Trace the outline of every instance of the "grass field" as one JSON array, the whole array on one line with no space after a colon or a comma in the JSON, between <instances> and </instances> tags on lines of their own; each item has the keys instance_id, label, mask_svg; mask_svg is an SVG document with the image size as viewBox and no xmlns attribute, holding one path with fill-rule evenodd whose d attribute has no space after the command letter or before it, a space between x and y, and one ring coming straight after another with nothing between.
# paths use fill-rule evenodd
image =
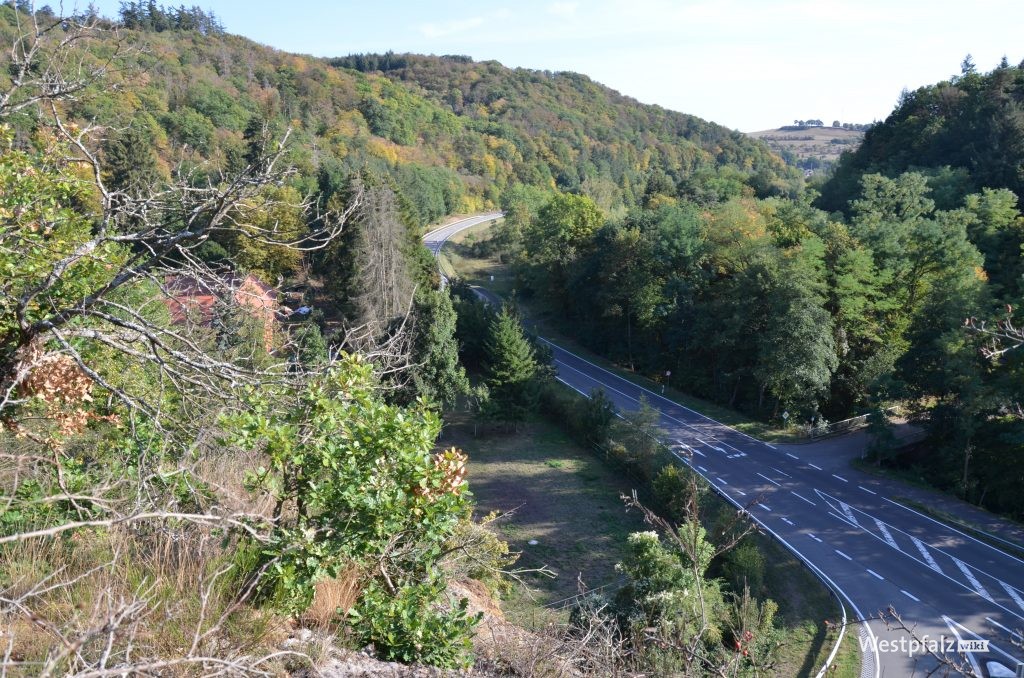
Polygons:
<instances>
[{"instance_id":1,"label":"grass field","mask_svg":"<svg viewBox=\"0 0 1024 678\"><path fill-rule=\"evenodd\" d=\"M774 150L778 152L786 150L792 153L798 161L810 158L817 158L827 164L834 163L845 150L855 150L864 137L865 132L826 126L822 127L809 127L798 129L774 129L749 133L748 136L763 140Z\"/></svg>"}]
</instances>

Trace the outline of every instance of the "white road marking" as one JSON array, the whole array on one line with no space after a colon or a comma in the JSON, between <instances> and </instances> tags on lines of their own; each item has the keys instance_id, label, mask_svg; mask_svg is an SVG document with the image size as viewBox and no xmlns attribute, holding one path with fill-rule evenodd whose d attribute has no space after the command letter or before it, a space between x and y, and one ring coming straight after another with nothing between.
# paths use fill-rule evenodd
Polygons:
<instances>
[{"instance_id":1,"label":"white road marking","mask_svg":"<svg viewBox=\"0 0 1024 678\"><path fill-rule=\"evenodd\" d=\"M884 580L884 577L882 576L870 569L867 569L867 572L873 576L880 580Z\"/></svg>"},{"instance_id":2,"label":"white road marking","mask_svg":"<svg viewBox=\"0 0 1024 678\"><path fill-rule=\"evenodd\" d=\"M767 511L771 512L772 510L771 508L764 504L758 504L761 508Z\"/></svg>"},{"instance_id":3,"label":"white road marking","mask_svg":"<svg viewBox=\"0 0 1024 678\"><path fill-rule=\"evenodd\" d=\"M702 457L705 457L706 459L706 455L698 450L691 448L694 453Z\"/></svg>"},{"instance_id":4,"label":"white road marking","mask_svg":"<svg viewBox=\"0 0 1024 678\"><path fill-rule=\"evenodd\" d=\"M820 543L822 543L822 540L813 534L810 534L809 532L808 536L816 541Z\"/></svg>"},{"instance_id":5,"label":"white road marking","mask_svg":"<svg viewBox=\"0 0 1024 678\"><path fill-rule=\"evenodd\" d=\"M902 589L901 588L900 592L909 598L915 601L916 602L920 602L920 599L915 596L907 591Z\"/></svg>"},{"instance_id":6,"label":"white road marking","mask_svg":"<svg viewBox=\"0 0 1024 678\"><path fill-rule=\"evenodd\" d=\"M853 561L852 557L849 556L841 551L837 549L834 549L837 554L838 554L849 561Z\"/></svg>"},{"instance_id":7,"label":"white road marking","mask_svg":"<svg viewBox=\"0 0 1024 678\"><path fill-rule=\"evenodd\" d=\"M723 485L727 485L728 483L720 478L716 477L716 480Z\"/></svg>"},{"instance_id":8,"label":"white road marking","mask_svg":"<svg viewBox=\"0 0 1024 678\"><path fill-rule=\"evenodd\" d=\"M898 545L885 524L876 518L874 520L879 530L882 534L886 542L893 548L897 550L900 550Z\"/></svg>"},{"instance_id":9,"label":"white road marking","mask_svg":"<svg viewBox=\"0 0 1024 678\"><path fill-rule=\"evenodd\" d=\"M795 524L788 519L784 517L782 517L781 520L792 526Z\"/></svg>"},{"instance_id":10,"label":"white road marking","mask_svg":"<svg viewBox=\"0 0 1024 678\"><path fill-rule=\"evenodd\" d=\"M808 465L813 468L820 471L822 470L822 468L812 463L809 463Z\"/></svg>"},{"instance_id":11,"label":"white road marking","mask_svg":"<svg viewBox=\"0 0 1024 678\"><path fill-rule=\"evenodd\" d=\"M1016 632L997 622L989 617L985 617L986 621L1008 633L1012 637L1021 638L1020 633Z\"/></svg>"},{"instance_id":12,"label":"white road marking","mask_svg":"<svg viewBox=\"0 0 1024 678\"><path fill-rule=\"evenodd\" d=\"M787 452L786 455L787 456L795 460L799 460L799 456L798 458L797 456Z\"/></svg>"},{"instance_id":13,"label":"white road marking","mask_svg":"<svg viewBox=\"0 0 1024 678\"><path fill-rule=\"evenodd\" d=\"M843 513L850 522L855 526L860 527L860 526L851 508L847 503L839 502L841 509Z\"/></svg>"},{"instance_id":14,"label":"white road marking","mask_svg":"<svg viewBox=\"0 0 1024 678\"><path fill-rule=\"evenodd\" d=\"M698 466L699 469L705 473L709 472L708 471L704 466Z\"/></svg>"},{"instance_id":15,"label":"white road marking","mask_svg":"<svg viewBox=\"0 0 1024 678\"><path fill-rule=\"evenodd\" d=\"M913 542L920 553L930 567L937 572L942 573L941 569L929 551L926 545L920 540L912 536L910 538Z\"/></svg>"},{"instance_id":16,"label":"white road marking","mask_svg":"<svg viewBox=\"0 0 1024 678\"><path fill-rule=\"evenodd\" d=\"M869 493L873 495L877 495L877 493L869 489L862 486L858 485L858 488Z\"/></svg>"},{"instance_id":17,"label":"white road marking","mask_svg":"<svg viewBox=\"0 0 1024 678\"><path fill-rule=\"evenodd\" d=\"M970 569L964 562L950 556L956 565L967 579L976 593L990 602L995 602L994 600Z\"/></svg>"},{"instance_id":18,"label":"white road marking","mask_svg":"<svg viewBox=\"0 0 1024 678\"><path fill-rule=\"evenodd\" d=\"M737 489L735 491L742 496L746 496L746 493L741 490Z\"/></svg>"},{"instance_id":19,"label":"white road marking","mask_svg":"<svg viewBox=\"0 0 1024 678\"><path fill-rule=\"evenodd\" d=\"M842 481L843 482L847 483L850 482L846 479L842 477L835 474L832 474L832 476Z\"/></svg>"},{"instance_id":20,"label":"white road marking","mask_svg":"<svg viewBox=\"0 0 1024 678\"><path fill-rule=\"evenodd\" d=\"M776 447L770 444L766 443L765 444L766 446L774 450L777 449Z\"/></svg>"},{"instance_id":21,"label":"white road marking","mask_svg":"<svg viewBox=\"0 0 1024 678\"><path fill-rule=\"evenodd\" d=\"M1007 593L1014 601L1018 606L1024 609L1024 601L1015 588L1008 584L1002 581L997 580Z\"/></svg>"},{"instance_id":22,"label":"white road marking","mask_svg":"<svg viewBox=\"0 0 1024 678\"><path fill-rule=\"evenodd\" d=\"M791 492L791 494L792 494L813 506L816 506L816 504L810 500L795 492Z\"/></svg>"},{"instance_id":23,"label":"white road marking","mask_svg":"<svg viewBox=\"0 0 1024 678\"><path fill-rule=\"evenodd\" d=\"M767 480L777 486L781 486L780 483L779 483L772 479L758 472L759 473L755 473L764 479Z\"/></svg>"},{"instance_id":24,"label":"white road marking","mask_svg":"<svg viewBox=\"0 0 1024 678\"><path fill-rule=\"evenodd\" d=\"M769 467L774 471L788 478L792 478L792 476L776 468L772 467Z\"/></svg>"}]
</instances>

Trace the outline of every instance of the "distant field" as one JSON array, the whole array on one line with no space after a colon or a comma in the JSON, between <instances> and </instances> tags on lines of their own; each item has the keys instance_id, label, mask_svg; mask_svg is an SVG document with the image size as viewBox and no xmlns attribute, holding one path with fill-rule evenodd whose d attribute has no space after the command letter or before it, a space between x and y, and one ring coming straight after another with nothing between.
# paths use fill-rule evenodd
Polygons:
<instances>
[{"instance_id":1,"label":"distant field","mask_svg":"<svg viewBox=\"0 0 1024 678\"><path fill-rule=\"evenodd\" d=\"M864 132L826 126L824 127L795 127L760 131L747 134L749 136L763 140L774 150L780 154L784 151L792 153L797 162L811 158L817 158L825 164L833 164L844 150L855 150L864 136Z\"/></svg>"}]
</instances>

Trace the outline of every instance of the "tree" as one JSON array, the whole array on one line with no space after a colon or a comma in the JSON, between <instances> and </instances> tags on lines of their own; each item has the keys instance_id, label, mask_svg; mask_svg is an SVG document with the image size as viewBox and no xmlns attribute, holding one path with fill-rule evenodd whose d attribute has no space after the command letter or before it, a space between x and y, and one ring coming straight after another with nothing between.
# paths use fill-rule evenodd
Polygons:
<instances>
[{"instance_id":1,"label":"tree","mask_svg":"<svg viewBox=\"0 0 1024 678\"><path fill-rule=\"evenodd\" d=\"M605 219L599 209L589 197L579 195L560 193L543 206L525 234L525 250L527 259L531 265L540 268L547 279L547 286L555 298L565 303L565 294L570 265L590 243L592 237Z\"/></svg>"},{"instance_id":2,"label":"tree","mask_svg":"<svg viewBox=\"0 0 1024 678\"><path fill-rule=\"evenodd\" d=\"M459 395L468 393L470 386L464 370L459 362L458 345L456 338L456 313L447 289L433 290L417 290L414 308L414 322L412 334L411 360L412 364L412 384L417 395L432 399L444 406L451 406Z\"/></svg>"},{"instance_id":3,"label":"tree","mask_svg":"<svg viewBox=\"0 0 1024 678\"><path fill-rule=\"evenodd\" d=\"M537 401L536 379L539 371L533 348L524 335L518 319L509 306L505 306L492 320L485 345L484 381L489 391L489 399L486 404L485 415L490 420L514 424L524 421L535 408Z\"/></svg>"},{"instance_id":4,"label":"tree","mask_svg":"<svg viewBox=\"0 0 1024 678\"><path fill-rule=\"evenodd\" d=\"M139 127L134 125L105 140L103 147L107 182L111 190L125 192L135 196L152 191L157 183L162 180L157 165L157 160L152 148L152 140Z\"/></svg>"}]
</instances>

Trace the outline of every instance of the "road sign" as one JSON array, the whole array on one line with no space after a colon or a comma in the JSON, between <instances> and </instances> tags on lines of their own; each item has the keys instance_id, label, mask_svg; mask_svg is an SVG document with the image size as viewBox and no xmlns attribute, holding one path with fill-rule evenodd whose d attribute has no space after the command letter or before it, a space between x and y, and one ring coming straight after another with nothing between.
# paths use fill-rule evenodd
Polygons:
<instances>
[{"instance_id":1,"label":"road sign","mask_svg":"<svg viewBox=\"0 0 1024 678\"><path fill-rule=\"evenodd\" d=\"M784 411L782 415L782 417L784 420L788 420L789 416L789 415L788 411Z\"/></svg>"}]
</instances>

